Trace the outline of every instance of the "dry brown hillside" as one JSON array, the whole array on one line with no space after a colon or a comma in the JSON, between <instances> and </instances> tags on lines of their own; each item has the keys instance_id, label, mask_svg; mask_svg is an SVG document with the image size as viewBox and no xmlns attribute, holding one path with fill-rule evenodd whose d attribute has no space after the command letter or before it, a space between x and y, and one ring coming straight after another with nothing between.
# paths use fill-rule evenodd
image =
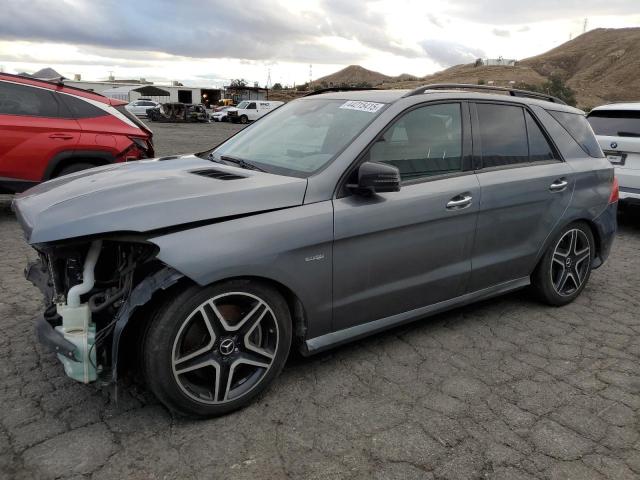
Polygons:
<instances>
[{"instance_id":1,"label":"dry brown hillside","mask_svg":"<svg viewBox=\"0 0 640 480\"><path fill-rule=\"evenodd\" d=\"M640 28L629 28L627 29L597 29L586 33L544 54L524 60L520 64L531 68L538 73L545 76L556 75L564 79L575 92L580 106L594 106L611 101L640 100Z\"/></svg>"},{"instance_id":2,"label":"dry brown hillside","mask_svg":"<svg viewBox=\"0 0 640 480\"><path fill-rule=\"evenodd\" d=\"M472 64L460 65L417 79L407 75L391 77L357 66L350 66L336 73L314 81L333 85L367 83L384 88L412 88L429 83L468 83L491 82L499 86L508 86L514 82L517 86L523 83L539 85L544 83L552 76L559 76L575 91L579 107L588 108L612 101L640 100L640 27L626 29L598 29L590 31L543 54L520 61L515 67L480 66L476 67Z\"/></svg>"},{"instance_id":3,"label":"dry brown hillside","mask_svg":"<svg viewBox=\"0 0 640 480\"><path fill-rule=\"evenodd\" d=\"M351 65L343 69L330 75L318 79L313 81L314 84L325 84L328 86L337 86L347 84L347 85L363 83L367 83L373 86L379 85L386 81L391 81L392 77L387 76L378 72L366 69L358 65Z\"/></svg>"}]
</instances>

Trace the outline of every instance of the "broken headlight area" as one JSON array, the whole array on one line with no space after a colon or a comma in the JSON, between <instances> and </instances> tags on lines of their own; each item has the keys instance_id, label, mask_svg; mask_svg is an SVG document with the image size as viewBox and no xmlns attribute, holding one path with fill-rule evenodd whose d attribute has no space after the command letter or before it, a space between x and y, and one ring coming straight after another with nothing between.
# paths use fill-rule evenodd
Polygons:
<instances>
[{"instance_id":1,"label":"broken headlight area","mask_svg":"<svg viewBox=\"0 0 640 480\"><path fill-rule=\"evenodd\" d=\"M100 376L108 377L113 362L111 345L113 334L119 311L137 283L158 268L158 262L153 261L157 248L145 242L99 239L83 242L72 242L61 245L37 245L39 259L26 268L26 277L43 292L47 305L44 311L36 320L36 330L40 341L57 354L68 376L80 382L87 383L97 380Z\"/></svg>"}]
</instances>

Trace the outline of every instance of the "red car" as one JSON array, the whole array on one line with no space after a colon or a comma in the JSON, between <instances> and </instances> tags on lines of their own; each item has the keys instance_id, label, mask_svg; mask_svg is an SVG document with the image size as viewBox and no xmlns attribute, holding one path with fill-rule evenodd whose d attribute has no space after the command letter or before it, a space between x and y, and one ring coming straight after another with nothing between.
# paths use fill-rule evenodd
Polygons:
<instances>
[{"instance_id":1,"label":"red car","mask_svg":"<svg viewBox=\"0 0 640 480\"><path fill-rule=\"evenodd\" d=\"M124 108L125 102L105 97L99 94L53 82L44 81L0 72L0 193L13 193L22 191L40 182L73 172L101 165L153 157L152 131Z\"/></svg>"}]
</instances>

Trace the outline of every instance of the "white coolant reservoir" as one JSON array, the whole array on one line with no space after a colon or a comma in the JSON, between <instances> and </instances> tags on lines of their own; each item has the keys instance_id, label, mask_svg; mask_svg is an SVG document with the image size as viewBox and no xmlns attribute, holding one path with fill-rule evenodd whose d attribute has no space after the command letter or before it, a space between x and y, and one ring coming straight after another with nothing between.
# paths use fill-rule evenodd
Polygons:
<instances>
[{"instance_id":1,"label":"white coolant reservoir","mask_svg":"<svg viewBox=\"0 0 640 480\"><path fill-rule=\"evenodd\" d=\"M97 380L96 357L96 352L93 346L95 342L95 325L91 320L91 313L88 304L82 304L78 306L58 305L57 312L62 318L62 325L57 327L56 330L63 334L64 338L76 346L76 357L78 361L64 356L60 354L57 355L64 367L66 374L73 379L84 383L88 383Z\"/></svg>"},{"instance_id":2,"label":"white coolant reservoir","mask_svg":"<svg viewBox=\"0 0 640 480\"><path fill-rule=\"evenodd\" d=\"M76 346L76 359L68 358L58 354L58 358L63 363L66 375L85 384L97 380L96 352L93 347L95 342L95 324L91 320L91 312L87 303L81 303L81 295L90 292L95 283L94 269L98 259L102 245L102 240L93 241L85 259L83 271L83 281L69 289L66 304L57 304L57 312L62 318L62 325L55 328L70 342Z\"/></svg>"}]
</instances>

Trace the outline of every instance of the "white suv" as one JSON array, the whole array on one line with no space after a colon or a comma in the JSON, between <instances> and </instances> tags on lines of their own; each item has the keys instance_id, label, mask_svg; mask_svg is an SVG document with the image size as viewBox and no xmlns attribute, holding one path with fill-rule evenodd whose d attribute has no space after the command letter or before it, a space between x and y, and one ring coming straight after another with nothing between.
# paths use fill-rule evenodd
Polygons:
<instances>
[{"instance_id":1,"label":"white suv","mask_svg":"<svg viewBox=\"0 0 640 480\"><path fill-rule=\"evenodd\" d=\"M147 116L147 109L154 108L160 104L148 99L139 99L129 103L125 107L128 111L137 116Z\"/></svg>"},{"instance_id":2,"label":"white suv","mask_svg":"<svg viewBox=\"0 0 640 480\"><path fill-rule=\"evenodd\" d=\"M603 105L593 109L588 115L588 119L595 133L601 147L609 160L616 168L616 174L618 178L620 187L620 202L635 203L640 204L640 102Z\"/></svg>"},{"instance_id":3,"label":"white suv","mask_svg":"<svg viewBox=\"0 0 640 480\"><path fill-rule=\"evenodd\" d=\"M245 124L250 121L254 121L281 106L284 102L279 101L247 100L239 103L236 107L232 107L227 110L227 117L232 122Z\"/></svg>"}]
</instances>

